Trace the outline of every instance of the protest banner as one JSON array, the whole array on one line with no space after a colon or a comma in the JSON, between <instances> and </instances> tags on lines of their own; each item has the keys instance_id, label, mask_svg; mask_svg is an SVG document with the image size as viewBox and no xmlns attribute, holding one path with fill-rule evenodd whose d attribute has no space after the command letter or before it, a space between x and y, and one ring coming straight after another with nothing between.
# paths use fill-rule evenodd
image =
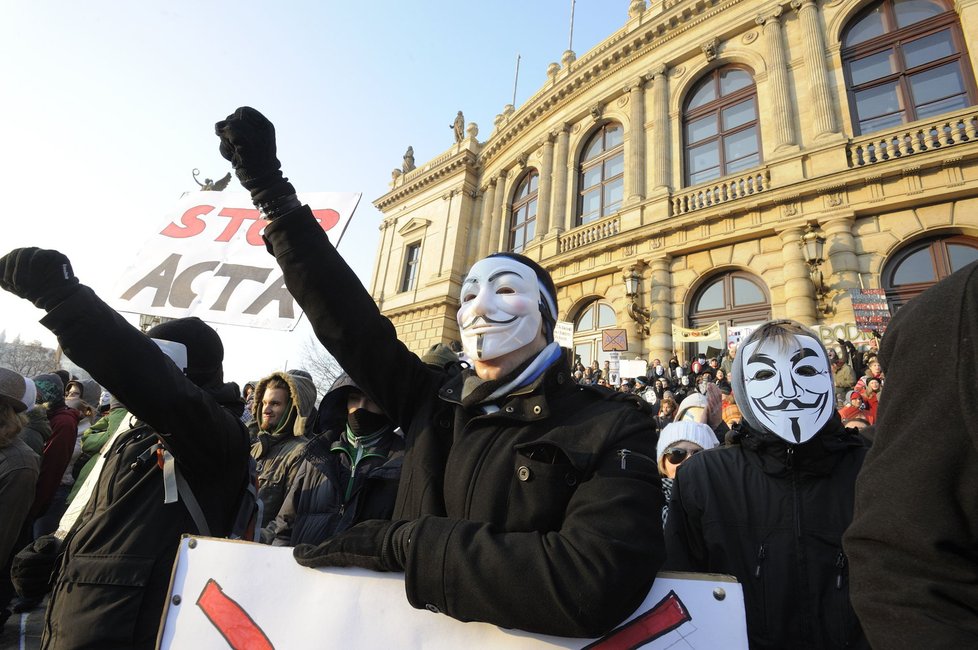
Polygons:
<instances>
[{"instance_id":1,"label":"protest banner","mask_svg":"<svg viewBox=\"0 0 978 650\"><path fill-rule=\"evenodd\" d=\"M574 334L574 326L572 321L561 321L557 320L555 324L553 336L555 341L563 348L572 349L574 348L573 338Z\"/></svg>"},{"instance_id":2,"label":"protest banner","mask_svg":"<svg viewBox=\"0 0 978 650\"><path fill-rule=\"evenodd\" d=\"M630 360L619 360L619 373L622 378L633 379L637 377L646 377L648 370L648 362L643 359L634 359Z\"/></svg>"},{"instance_id":3,"label":"protest banner","mask_svg":"<svg viewBox=\"0 0 978 650\"><path fill-rule=\"evenodd\" d=\"M293 649L330 647L357 648L425 648L431 650L466 648L520 649L547 648L587 648L591 650L619 648L669 648L679 643L689 649L747 648L742 588L731 576L675 573L660 573L643 604L625 622L600 639L577 639L542 635L475 622L464 623L444 615L411 607L406 598L403 574L373 572L361 569L309 569L296 564L289 548L210 538L186 537L181 540L158 644L162 650L192 648L196 650ZM518 589L518 567L514 567L514 583Z\"/></svg>"},{"instance_id":4,"label":"protest banner","mask_svg":"<svg viewBox=\"0 0 978 650\"><path fill-rule=\"evenodd\" d=\"M850 289L849 292L852 304L856 326L862 331L869 332L876 330L882 334L886 331L890 318L889 306L884 289L866 289L862 290Z\"/></svg>"},{"instance_id":5,"label":"protest banner","mask_svg":"<svg viewBox=\"0 0 978 650\"><path fill-rule=\"evenodd\" d=\"M719 322L715 322L705 328L698 329L686 328L672 325L672 336L674 342L697 342L711 340L721 340L720 326Z\"/></svg>"},{"instance_id":6,"label":"protest banner","mask_svg":"<svg viewBox=\"0 0 978 650\"><path fill-rule=\"evenodd\" d=\"M267 223L252 204L250 194L201 191L186 193L166 216L166 220L134 257L134 262L118 279L110 301L119 311L173 318L196 316L208 322L291 331L297 324L301 313L285 286L282 273L274 259L266 250L261 234ZM298 195L299 200L312 208L314 216L337 246L361 197L354 193L311 193Z\"/></svg>"}]
</instances>

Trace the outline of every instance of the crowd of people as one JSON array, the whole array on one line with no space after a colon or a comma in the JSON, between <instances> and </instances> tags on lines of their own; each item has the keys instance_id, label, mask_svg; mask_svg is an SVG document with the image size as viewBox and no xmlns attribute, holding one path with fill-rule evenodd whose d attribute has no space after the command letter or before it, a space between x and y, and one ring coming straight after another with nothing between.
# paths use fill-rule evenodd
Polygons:
<instances>
[{"instance_id":1,"label":"crowd of people","mask_svg":"<svg viewBox=\"0 0 978 650\"><path fill-rule=\"evenodd\" d=\"M475 263L463 277L457 317L462 353L438 344L420 358L406 348L280 171L272 124L255 110L243 107L216 125L221 150L267 220L264 238L320 341L345 370L316 405L317 388L307 372L290 369L239 386L223 378L223 346L215 330L194 317L171 320L140 334L75 277L68 258L54 250L16 249L0 259L0 287L35 303L68 356L92 376L81 380L58 370L31 378L0 368L0 605L3 614L33 608L48 593L43 642L49 648L154 648L178 540L183 533L241 538L241 509L257 483L249 535L260 543L291 546L297 563L307 567L346 566L403 573L409 604L458 619L559 636L595 638L614 628L641 604L660 569L734 575L743 588L748 640L754 648L895 647L901 639L929 639L939 646L967 647L978 632L974 610L975 543L966 522L921 520L910 525L929 545L916 549L892 513L924 501L913 496L891 504L885 492L904 489L908 473L890 471L889 443L909 448L902 401L881 398L885 366L895 392L913 392L920 367L897 362L906 353L920 364L941 356L934 346L914 351L917 307L928 304L928 293L900 311L877 356L875 344L860 352L847 340L827 348L811 330L789 319L762 323L718 358L650 360L647 375L621 379L608 365L572 363L554 339L558 293L547 271L522 254L496 253ZM973 419L963 430L957 414L974 410L951 399L945 406L948 437L961 440L955 475L933 478L943 492L926 494L945 512L969 522L968 506L949 504L974 471ZM959 397L973 390L978 361L968 318L944 321ZM902 591L921 616L880 593L904 563L914 565L938 600ZM977 299L973 265L951 277L950 302L968 311ZM909 553L950 563L956 575L902 560Z\"/></svg>"}]
</instances>

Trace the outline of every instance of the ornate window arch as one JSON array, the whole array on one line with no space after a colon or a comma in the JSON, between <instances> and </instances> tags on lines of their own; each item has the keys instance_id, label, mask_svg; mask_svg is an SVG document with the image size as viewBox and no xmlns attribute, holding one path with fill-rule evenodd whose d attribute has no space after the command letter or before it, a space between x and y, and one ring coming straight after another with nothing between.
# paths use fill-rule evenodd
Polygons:
<instances>
[{"instance_id":1,"label":"ornate window arch","mask_svg":"<svg viewBox=\"0 0 978 650\"><path fill-rule=\"evenodd\" d=\"M976 103L975 80L968 61L967 49L957 14L944 0L879 0L858 13L843 30L841 53L854 134L866 134L970 106Z\"/></svg>"},{"instance_id":2,"label":"ornate window arch","mask_svg":"<svg viewBox=\"0 0 978 650\"><path fill-rule=\"evenodd\" d=\"M601 350L601 333L603 329L617 327L617 315L611 304L601 299L594 299L582 307L574 321L574 352L585 366L596 360L601 364L609 355Z\"/></svg>"},{"instance_id":3,"label":"ornate window arch","mask_svg":"<svg viewBox=\"0 0 978 650\"><path fill-rule=\"evenodd\" d=\"M620 209L624 198L624 159L623 128L621 124L616 122L608 122L598 129L586 140L580 154L578 166L578 194L576 216L576 225L582 225L602 218L614 213Z\"/></svg>"},{"instance_id":4,"label":"ornate window arch","mask_svg":"<svg viewBox=\"0 0 978 650\"><path fill-rule=\"evenodd\" d=\"M711 70L693 86L683 104L684 179L686 185L695 185L759 166L762 159L756 88L751 71L744 66L733 64Z\"/></svg>"},{"instance_id":5,"label":"ornate window arch","mask_svg":"<svg viewBox=\"0 0 978 650\"><path fill-rule=\"evenodd\" d=\"M770 298L765 284L758 276L742 271L728 271L712 276L693 292L687 308L687 326L693 328L704 328L716 322L721 324L721 330L743 326L755 325L771 319L771 309ZM687 358L691 358L700 352L706 352L710 346L724 350L727 342L720 340L688 344Z\"/></svg>"},{"instance_id":6,"label":"ornate window arch","mask_svg":"<svg viewBox=\"0 0 978 650\"><path fill-rule=\"evenodd\" d=\"M530 241L534 238L538 203L538 196L539 174L536 169L529 169L516 186L513 196L513 200L509 231L508 250L517 253L522 252Z\"/></svg>"},{"instance_id":7,"label":"ornate window arch","mask_svg":"<svg viewBox=\"0 0 978 650\"><path fill-rule=\"evenodd\" d=\"M955 271L978 259L978 238L961 235L944 235L916 241L895 252L884 264L881 274L881 281L887 297L891 313L895 313L901 306Z\"/></svg>"}]
</instances>

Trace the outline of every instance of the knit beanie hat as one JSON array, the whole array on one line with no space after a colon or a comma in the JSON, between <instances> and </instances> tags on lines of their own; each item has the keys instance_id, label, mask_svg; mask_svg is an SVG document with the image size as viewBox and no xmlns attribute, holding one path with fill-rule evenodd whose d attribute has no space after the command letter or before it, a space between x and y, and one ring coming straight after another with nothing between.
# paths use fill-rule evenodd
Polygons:
<instances>
[{"instance_id":1,"label":"knit beanie hat","mask_svg":"<svg viewBox=\"0 0 978 650\"><path fill-rule=\"evenodd\" d=\"M684 421L676 421L666 425L660 433L657 448L657 462L661 462L663 456L667 449L679 442L686 441L699 445L705 450L717 447L719 443L715 434L709 426L698 422Z\"/></svg>"},{"instance_id":2,"label":"knit beanie hat","mask_svg":"<svg viewBox=\"0 0 978 650\"><path fill-rule=\"evenodd\" d=\"M0 367L0 403L9 405L18 414L34 407L36 396L36 389L33 381L9 369Z\"/></svg>"},{"instance_id":3,"label":"knit beanie hat","mask_svg":"<svg viewBox=\"0 0 978 650\"><path fill-rule=\"evenodd\" d=\"M501 252L489 255L488 258L503 257L511 259L533 270L538 280L541 297L540 308L546 329L546 339L548 343L553 341L553 332L556 324L557 308L556 288L548 271L529 258L517 253Z\"/></svg>"},{"instance_id":4,"label":"knit beanie hat","mask_svg":"<svg viewBox=\"0 0 978 650\"><path fill-rule=\"evenodd\" d=\"M162 323L145 332L150 338L176 342L184 345L187 350L187 377L199 387L223 383L223 364L224 349L220 337L216 331L197 317L186 317Z\"/></svg>"},{"instance_id":5,"label":"knit beanie hat","mask_svg":"<svg viewBox=\"0 0 978 650\"><path fill-rule=\"evenodd\" d=\"M41 403L49 403L56 404L64 401L64 386L60 377L54 373L46 373L35 376L33 380L36 387L37 400Z\"/></svg>"},{"instance_id":6,"label":"knit beanie hat","mask_svg":"<svg viewBox=\"0 0 978 650\"><path fill-rule=\"evenodd\" d=\"M708 401L705 395L698 393L692 393L682 400L675 418L676 422L686 419L696 422L703 423L707 422ZM687 416L687 411L692 411L690 412Z\"/></svg>"}]
</instances>

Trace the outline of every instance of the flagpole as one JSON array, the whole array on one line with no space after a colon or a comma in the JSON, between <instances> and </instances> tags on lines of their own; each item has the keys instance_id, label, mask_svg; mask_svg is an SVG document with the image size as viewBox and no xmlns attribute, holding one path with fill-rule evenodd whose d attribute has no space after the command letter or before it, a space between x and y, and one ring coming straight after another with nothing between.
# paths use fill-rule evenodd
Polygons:
<instances>
[{"instance_id":1,"label":"flagpole","mask_svg":"<svg viewBox=\"0 0 978 650\"><path fill-rule=\"evenodd\" d=\"M573 38L574 12L576 0L571 0L570 23L569 31L568 52L573 50L572 44Z\"/></svg>"},{"instance_id":2,"label":"flagpole","mask_svg":"<svg viewBox=\"0 0 978 650\"><path fill-rule=\"evenodd\" d=\"M514 81L514 85L512 105L515 107L516 101L516 97L518 81L519 71L521 57L519 53L518 53L517 57L515 77Z\"/></svg>"}]
</instances>

